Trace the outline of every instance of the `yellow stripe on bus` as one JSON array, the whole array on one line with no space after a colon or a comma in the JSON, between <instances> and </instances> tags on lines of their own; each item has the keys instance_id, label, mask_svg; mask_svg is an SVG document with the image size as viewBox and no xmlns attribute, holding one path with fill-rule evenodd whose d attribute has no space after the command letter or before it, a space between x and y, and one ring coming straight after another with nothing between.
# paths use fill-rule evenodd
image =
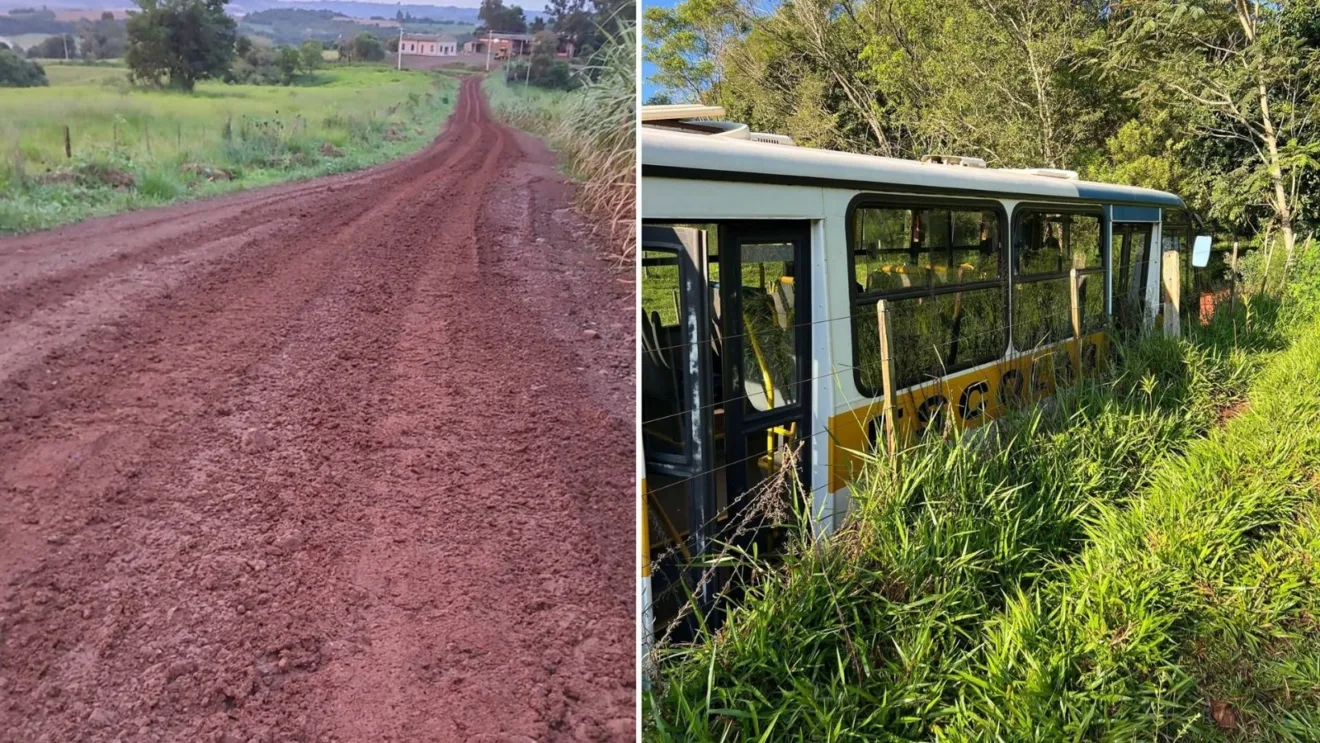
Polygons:
<instances>
[{"instance_id":1,"label":"yellow stripe on bus","mask_svg":"<svg viewBox=\"0 0 1320 743\"><path fill-rule=\"evenodd\" d=\"M900 441L910 441L932 425L941 426L941 416L960 428L974 428L1001 415L1006 409L1052 396L1056 387L1055 375L1066 376L1072 370L1082 369L1083 376L1089 376L1105 364L1108 350L1108 337L1103 331L1083 337L1082 354L1087 362L1083 364L1076 344L1070 340L1044 347L1031 353L999 361L906 389L898 393L897 429ZM830 492L841 490L860 475L863 463L856 453L869 451L884 436L883 399L877 399L831 417L828 426L831 436L829 455Z\"/></svg>"}]
</instances>

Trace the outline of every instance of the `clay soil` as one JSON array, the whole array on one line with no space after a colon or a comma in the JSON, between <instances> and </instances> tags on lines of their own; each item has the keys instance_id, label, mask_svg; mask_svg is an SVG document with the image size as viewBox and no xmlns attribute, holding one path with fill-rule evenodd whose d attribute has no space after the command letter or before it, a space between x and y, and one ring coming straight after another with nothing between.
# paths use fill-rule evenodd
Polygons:
<instances>
[{"instance_id":1,"label":"clay soil","mask_svg":"<svg viewBox=\"0 0 1320 743\"><path fill-rule=\"evenodd\" d=\"M456 112L436 143L413 157L370 171L94 221L0 243L0 741L490 741L631 740L633 732L632 286L592 253L597 244L570 208L573 193L540 143L492 122L475 78L464 81Z\"/></svg>"}]
</instances>

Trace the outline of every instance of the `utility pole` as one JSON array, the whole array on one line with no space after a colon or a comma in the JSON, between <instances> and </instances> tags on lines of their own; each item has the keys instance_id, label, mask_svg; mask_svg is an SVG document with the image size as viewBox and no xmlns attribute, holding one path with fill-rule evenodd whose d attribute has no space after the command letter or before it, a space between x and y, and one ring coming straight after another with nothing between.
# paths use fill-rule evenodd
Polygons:
<instances>
[{"instance_id":1,"label":"utility pole","mask_svg":"<svg viewBox=\"0 0 1320 743\"><path fill-rule=\"evenodd\" d=\"M490 69L491 55L492 33L490 28L488 28L487 59L486 57L486 70L488 73Z\"/></svg>"},{"instance_id":2,"label":"utility pole","mask_svg":"<svg viewBox=\"0 0 1320 743\"><path fill-rule=\"evenodd\" d=\"M404 27L404 22L402 16L401 3L399 3L399 35L397 51L397 69L402 70L402 50Z\"/></svg>"}]
</instances>

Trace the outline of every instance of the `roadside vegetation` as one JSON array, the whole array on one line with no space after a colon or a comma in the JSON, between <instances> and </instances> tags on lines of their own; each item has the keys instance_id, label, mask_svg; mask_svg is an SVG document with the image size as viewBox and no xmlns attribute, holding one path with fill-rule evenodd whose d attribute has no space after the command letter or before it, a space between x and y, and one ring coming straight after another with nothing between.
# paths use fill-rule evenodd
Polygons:
<instances>
[{"instance_id":1,"label":"roadside vegetation","mask_svg":"<svg viewBox=\"0 0 1320 743\"><path fill-rule=\"evenodd\" d=\"M853 492L855 507L845 528L819 543L791 517L784 519L789 548L774 560L728 548L723 559L744 566L748 589L717 632L702 632L695 643L659 647L646 703L647 735L652 740L1220 740L1228 732L1256 740L1314 740L1320 731L1320 564L1314 560L1320 545L1320 401L1310 392L1320 374L1320 248L1301 248L1295 275L1284 291L1250 296L1177 340L1148 334L1120 348L1116 363L1104 377L1060 392L1051 404L1010 415L987 430L919 441L895 459L873 456Z\"/></svg>"},{"instance_id":2,"label":"roadside vegetation","mask_svg":"<svg viewBox=\"0 0 1320 743\"><path fill-rule=\"evenodd\" d=\"M46 64L50 87L0 90L0 108L12 113L0 123L0 234L33 231L86 218L283 181L359 169L413 152L432 140L453 108L457 93L456 78L421 72L401 71L382 65L333 64L306 77L293 88L200 81L193 93L131 86L124 66ZM71 157L64 156L64 126L69 130Z\"/></svg>"},{"instance_id":3,"label":"roadside vegetation","mask_svg":"<svg viewBox=\"0 0 1320 743\"><path fill-rule=\"evenodd\" d=\"M580 184L580 196L584 209L595 216L610 247L610 256L621 264L631 265L635 249L636 186L635 181L635 27L622 22L566 86L525 84L511 70L507 76L491 75L483 84L495 114L513 126L543 137L563 158L565 170ZM530 72L552 69L544 47L534 49Z\"/></svg>"}]
</instances>

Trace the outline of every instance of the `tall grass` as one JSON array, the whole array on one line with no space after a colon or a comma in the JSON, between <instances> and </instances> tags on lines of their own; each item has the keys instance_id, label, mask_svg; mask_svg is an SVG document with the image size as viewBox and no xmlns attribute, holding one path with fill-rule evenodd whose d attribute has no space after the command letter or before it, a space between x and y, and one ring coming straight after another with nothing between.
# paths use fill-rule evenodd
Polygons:
<instances>
[{"instance_id":1,"label":"tall grass","mask_svg":"<svg viewBox=\"0 0 1320 743\"><path fill-rule=\"evenodd\" d=\"M450 77L373 65L337 65L317 73L307 84L293 87L200 83L195 94L129 87L123 67L50 64L50 88L0 90L0 108L7 114L0 123L0 234L39 229L87 217L279 181L364 167L415 150L431 140L453 107L457 85ZM64 127L69 127L73 158L65 158ZM84 177L92 172L113 175L107 183Z\"/></svg>"},{"instance_id":2,"label":"tall grass","mask_svg":"<svg viewBox=\"0 0 1320 743\"><path fill-rule=\"evenodd\" d=\"M615 259L630 266L635 252L636 175L635 150L636 100L635 71L635 27L624 23L622 29L595 54L587 68L578 72L584 86L570 93L547 91L506 82L498 76L486 79L486 89L495 113L513 126L545 137L552 148L561 153L570 175L581 183L582 205L604 225Z\"/></svg>"},{"instance_id":3,"label":"tall grass","mask_svg":"<svg viewBox=\"0 0 1320 743\"><path fill-rule=\"evenodd\" d=\"M1180 340L1146 337L1123 349L1111 375L1061 392L1051 404L1010 417L988 430L920 442L896 461L874 460L854 490L855 508L844 530L823 543L798 530L786 554L775 563L741 553L750 587L719 633L658 651L659 674L646 704L652 740L1084 740L1174 737L1180 728L1212 732L1194 713L1204 696L1193 681L1196 640L1212 635L1188 631L1185 590L1198 583L1156 568L1175 555L1185 557L1208 574L1222 558L1244 572L1252 550L1235 551L1252 527L1286 517L1289 499L1251 479L1257 465L1214 477L1210 470L1229 459L1279 466L1277 478L1295 484L1309 454L1283 458L1284 445L1320 435L1320 421L1310 418L1314 403L1272 403L1295 396L1296 380L1320 349L1314 336L1261 368L1284 344L1273 304L1258 302ZM1237 607L1235 632L1264 639L1282 604L1256 615L1231 570L1216 577L1217 600ZM1262 440L1234 455L1235 443L1214 448L1219 424L1251 388L1250 410L1225 424ZM1158 503L1161 542L1151 542L1145 514ZM1270 419L1311 434L1270 434L1259 427ZM1186 536L1174 526L1195 511L1203 528ZM1299 568L1267 571L1291 588ZM1309 670L1292 673L1294 684L1309 678ZM1237 511L1217 524L1211 515Z\"/></svg>"}]
</instances>

